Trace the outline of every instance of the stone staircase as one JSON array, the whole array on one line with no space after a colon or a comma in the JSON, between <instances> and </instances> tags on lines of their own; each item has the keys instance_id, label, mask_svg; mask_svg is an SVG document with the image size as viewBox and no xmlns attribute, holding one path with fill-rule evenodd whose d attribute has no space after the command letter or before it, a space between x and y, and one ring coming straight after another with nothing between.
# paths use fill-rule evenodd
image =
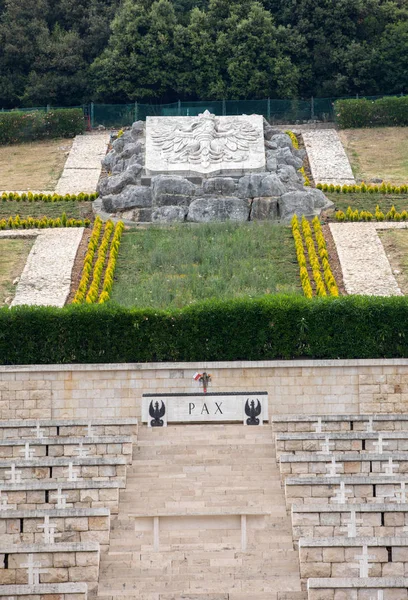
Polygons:
<instances>
[{"instance_id":1,"label":"stone staircase","mask_svg":"<svg viewBox=\"0 0 408 600\"><path fill-rule=\"evenodd\" d=\"M298 555L293 546L290 519L287 515L270 426L248 427L241 425L185 425L162 428L139 428L138 445L134 447L133 466L128 467L126 489L120 492L119 513L111 518L111 537L109 551L101 556L98 600L303 600L305 594L301 592Z\"/></svg>"}]
</instances>

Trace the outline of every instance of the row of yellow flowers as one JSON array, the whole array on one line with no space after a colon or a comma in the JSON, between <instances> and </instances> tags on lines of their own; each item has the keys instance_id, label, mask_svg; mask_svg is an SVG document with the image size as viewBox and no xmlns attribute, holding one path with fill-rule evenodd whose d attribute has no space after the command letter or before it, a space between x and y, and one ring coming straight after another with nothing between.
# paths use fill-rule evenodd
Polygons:
<instances>
[{"instance_id":1,"label":"row of yellow flowers","mask_svg":"<svg viewBox=\"0 0 408 600\"><path fill-rule=\"evenodd\" d=\"M82 192L77 194L69 194L61 195L54 193L37 193L29 192L21 194L17 192L3 192L1 195L1 201L5 202L9 201L24 202L50 202L73 201L77 201L81 202L94 200L98 197L98 193L86 193Z\"/></svg>"},{"instance_id":2,"label":"row of yellow flowers","mask_svg":"<svg viewBox=\"0 0 408 600\"><path fill-rule=\"evenodd\" d=\"M323 183L317 183L316 188L321 190L324 192L333 192L345 194L354 193L365 193L372 194L376 193L387 194L392 194L399 195L408 193L408 185L393 185L393 184L384 182L380 185L372 184L365 184L363 181L360 185L354 184L346 185L348 184L338 185Z\"/></svg>"},{"instance_id":3,"label":"row of yellow flowers","mask_svg":"<svg viewBox=\"0 0 408 600\"><path fill-rule=\"evenodd\" d=\"M116 266L117 258L118 257L121 239L124 228L124 223L120 221L116 225L110 248L108 264L106 270L102 291L99 297L99 303L102 304L109 300L113 285L114 279L114 274Z\"/></svg>"},{"instance_id":4,"label":"row of yellow flowers","mask_svg":"<svg viewBox=\"0 0 408 600\"><path fill-rule=\"evenodd\" d=\"M0 219L0 230L17 229L31 229L36 228L41 229L48 228L71 227L89 227L90 223L90 219L68 219L65 213L63 213L62 217L54 218L49 218L45 216L38 218L34 218L30 216L22 219L19 214L14 217L4 218Z\"/></svg>"},{"instance_id":5,"label":"row of yellow flowers","mask_svg":"<svg viewBox=\"0 0 408 600\"><path fill-rule=\"evenodd\" d=\"M73 303L80 304L84 302L92 269L94 256L99 244L100 235L103 223L101 218L98 215L95 220L93 228L88 245L87 252L84 261L80 283L74 298Z\"/></svg>"},{"instance_id":6,"label":"row of yellow flowers","mask_svg":"<svg viewBox=\"0 0 408 600\"><path fill-rule=\"evenodd\" d=\"M293 237L294 237L296 253L300 271L300 278L303 291L306 298L312 298L313 294L312 288L309 276L307 269L307 265L302 236L299 225L298 217L295 214L291 221L292 231Z\"/></svg>"},{"instance_id":7,"label":"row of yellow flowers","mask_svg":"<svg viewBox=\"0 0 408 600\"><path fill-rule=\"evenodd\" d=\"M319 218L315 216L312 222L314 230L320 258L322 262L323 270L324 277L326 285L330 295L337 297L339 294L338 287L330 266L329 257L327 249L326 243Z\"/></svg>"},{"instance_id":8,"label":"row of yellow flowers","mask_svg":"<svg viewBox=\"0 0 408 600\"><path fill-rule=\"evenodd\" d=\"M99 288L101 283L101 279L109 247L110 238L111 238L114 227L113 221L108 220L106 223L103 237L100 245L98 251L97 259L94 266L92 281L86 296L86 303L90 304L97 302L99 295Z\"/></svg>"},{"instance_id":9,"label":"row of yellow flowers","mask_svg":"<svg viewBox=\"0 0 408 600\"><path fill-rule=\"evenodd\" d=\"M357 209L354 210L349 206L345 212L340 210L335 212L335 217L337 221L342 222L349 221L347 222L372 221L393 221L397 222L404 221L402 222L408 221L408 212L405 210L397 212L394 205L386 214L381 210L378 204L374 214L369 211L360 211Z\"/></svg>"},{"instance_id":10,"label":"row of yellow flowers","mask_svg":"<svg viewBox=\"0 0 408 600\"><path fill-rule=\"evenodd\" d=\"M304 248L306 244L308 260L313 274L317 296L327 296L327 292L334 297L339 295L338 288L330 266L326 243L319 219L315 217L312 222L316 240L318 252L317 253L311 227L307 220L303 215L300 226L298 217L295 214L291 222L292 230L300 272L301 285L305 296L310 299L313 295L313 291L307 268L307 260Z\"/></svg>"},{"instance_id":11,"label":"row of yellow flowers","mask_svg":"<svg viewBox=\"0 0 408 600\"><path fill-rule=\"evenodd\" d=\"M294 148L297 150L299 149L299 142L297 137L295 133L289 130L288 129L285 133L290 137ZM304 167L303 165L299 171L303 176L304 178L304 186L310 186L311 184L310 180L305 171Z\"/></svg>"}]
</instances>

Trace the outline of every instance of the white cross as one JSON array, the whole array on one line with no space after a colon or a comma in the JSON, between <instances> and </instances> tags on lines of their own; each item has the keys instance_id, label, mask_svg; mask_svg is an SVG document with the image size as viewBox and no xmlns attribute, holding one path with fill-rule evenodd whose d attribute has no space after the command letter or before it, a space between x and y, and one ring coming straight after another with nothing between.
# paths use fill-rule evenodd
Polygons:
<instances>
[{"instance_id":1,"label":"white cross","mask_svg":"<svg viewBox=\"0 0 408 600\"><path fill-rule=\"evenodd\" d=\"M92 428L92 423L90 420L87 426L87 436L90 437L94 437L94 434Z\"/></svg>"},{"instance_id":2,"label":"white cross","mask_svg":"<svg viewBox=\"0 0 408 600\"><path fill-rule=\"evenodd\" d=\"M44 518L44 524L36 526L40 529L43 529L44 537L44 544L55 544L55 537L61 537L61 534L55 534L55 530L57 526L55 523L50 523L48 514Z\"/></svg>"},{"instance_id":3,"label":"white cross","mask_svg":"<svg viewBox=\"0 0 408 600\"><path fill-rule=\"evenodd\" d=\"M37 419L36 427L33 429L31 429L31 432L35 433L37 439L41 439L44 437L43 432L40 428L40 423Z\"/></svg>"},{"instance_id":4,"label":"white cross","mask_svg":"<svg viewBox=\"0 0 408 600\"><path fill-rule=\"evenodd\" d=\"M332 456L331 461L331 463L326 464L326 470L327 468L328 472L325 477L339 477L340 475L341 474L337 473L337 469L341 469L342 465L337 463L336 462L335 456Z\"/></svg>"},{"instance_id":5,"label":"white cross","mask_svg":"<svg viewBox=\"0 0 408 600\"><path fill-rule=\"evenodd\" d=\"M9 505L8 502L8 498L7 494L3 494L2 496L2 492L0 489L0 511L2 511L15 509L18 507L15 505Z\"/></svg>"},{"instance_id":6,"label":"white cross","mask_svg":"<svg viewBox=\"0 0 408 600\"><path fill-rule=\"evenodd\" d=\"M56 508L59 509L64 509L66 508L66 504L67 496L64 494L62 494L62 488L60 487L58 487L56 495L57 503Z\"/></svg>"},{"instance_id":7,"label":"white cross","mask_svg":"<svg viewBox=\"0 0 408 600\"><path fill-rule=\"evenodd\" d=\"M353 508L350 512L350 520L346 525L347 532L348 538L352 538L357 537L357 525L361 525L363 523L363 519L356 519L356 512Z\"/></svg>"},{"instance_id":8,"label":"white cross","mask_svg":"<svg viewBox=\"0 0 408 600\"><path fill-rule=\"evenodd\" d=\"M359 578L367 578L369 575L369 570L374 566L369 564L369 560L376 557L368 554L368 548L365 544L362 548L362 555L357 556L353 557L359 561L360 565L360 573Z\"/></svg>"},{"instance_id":9,"label":"white cross","mask_svg":"<svg viewBox=\"0 0 408 600\"><path fill-rule=\"evenodd\" d=\"M402 504L406 503L406 493L405 482L401 482L400 485L400 490L396 490L395 494L397 501L398 504Z\"/></svg>"},{"instance_id":10,"label":"white cross","mask_svg":"<svg viewBox=\"0 0 408 600\"><path fill-rule=\"evenodd\" d=\"M28 569L28 585L34 586L38 586L40 582L39 579L40 574L47 573L47 569L41 569L41 563L35 563L33 558L33 554L28 554L28 561L26 564L22 564L21 566Z\"/></svg>"},{"instance_id":11,"label":"white cross","mask_svg":"<svg viewBox=\"0 0 408 600\"><path fill-rule=\"evenodd\" d=\"M16 470L16 466L14 462L11 465L11 470L9 471L5 471L5 475L10 475L11 479L10 478L10 483L20 483L21 481L21 477L22 471L20 470Z\"/></svg>"},{"instance_id":12,"label":"white cross","mask_svg":"<svg viewBox=\"0 0 408 600\"><path fill-rule=\"evenodd\" d=\"M73 462L69 462L68 473L68 481L77 481L78 479L78 471L76 471L73 467Z\"/></svg>"},{"instance_id":13,"label":"white cross","mask_svg":"<svg viewBox=\"0 0 408 600\"><path fill-rule=\"evenodd\" d=\"M326 454L330 454L330 447L333 446L334 446L334 442L330 442L330 438L329 436L325 436L325 442L322 443L322 446L320 451L317 452L319 453Z\"/></svg>"},{"instance_id":14,"label":"white cross","mask_svg":"<svg viewBox=\"0 0 408 600\"><path fill-rule=\"evenodd\" d=\"M312 425L312 426L315 430L316 433L322 433L322 421L321 417L318 417L317 422Z\"/></svg>"},{"instance_id":15,"label":"white cross","mask_svg":"<svg viewBox=\"0 0 408 600\"><path fill-rule=\"evenodd\" d=\"M366 432L371 433L373 433L374 432L373 427L373 417L369 417L369 419L367 425Z\"/></svg>"},{"instance_id":16,"label":"white cross","mask_svg":"<svg viewBox=\"0 0 408 600\"><path fill-rule=\"evenodd\" d=\"M88 448L84 448L83 446L83 442L81 440L79 443L79 448L75 448L74 451L78 456L80 458L84 458L88 456L89 450Z\"/></svg>"},{"instance_id":17,"label":"white cross","mask_svg":"<svg viewBox=\"0 0 408 600\"><path fill-rule=\"evenodd\" d=\"M397 470L398 470L399 466L398 464L394 464L393 461L392 457L388 459L388 463L384 465L383 470L384 468L384 475L389 476L393 476L397 474L395 472L394 474L394 469Z\"/></svg>"},{"instance_id":18,"label":"white cross","mask_svg":"<svg viewBox=\"0 0 408 600\"><path fill-rule=\"evenodd\" d=\"M373 452L375 452L379 454L383 454L384 445L385 446L389 445L389 443L383 441L383 436L380 434L379 434L377 442L374 442L373 446L377 449Z\"/></svg>"},{"instance_id":19,"label":"white cross","mask_svg":"<svg viewBox=\"0 0 408 600\"><path fill-rule=\"evenodd\" d=\"M35 453L35 449L30 449L30 445L28 441L24 443L26 444L25 445L24 449L23 449L18 452L24 454L24 459L27 460L33 459Z\"/></svg>"},{"instance_id":20,"label":"white cross","mask_svg":"<svg viewBox=\"0 0 408 600\"><path fill-rule=\"evenodd\" d=\"M333 502L335 502L341 504L345 504L347 499L347 495L351 494L353 493L351 489L347 489L345 488L345 484L344 482L340 482L340 489L336 490L335 495L333 498Z\"/></svg>"}]
</instances>

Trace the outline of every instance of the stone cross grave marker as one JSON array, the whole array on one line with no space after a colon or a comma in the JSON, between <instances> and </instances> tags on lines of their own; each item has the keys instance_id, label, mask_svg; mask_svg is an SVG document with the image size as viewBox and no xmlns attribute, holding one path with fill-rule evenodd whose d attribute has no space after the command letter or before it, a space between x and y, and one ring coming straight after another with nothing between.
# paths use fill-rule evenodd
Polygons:
<instances>
[{"instance_id":1,"label":"stone cross grave marker","mask_svg":"<svg viewBox=\"0 0 408 600\"><path fill-rule=\"evenodd\" d=\"M8 504L8 498L7 494L3 494L1 490L0 491L0 511L11 510L16 509L16 505L12 505Z\"/></svg>"},{"instance_id":2,"label":"stone cross grave marker","mask_svg":"<svg viewBox=\"0 0 408 600\"><path fill-rule=\"evenodd\" d=\"M406 491L405 482L400 482L400 490L397 490L395 493L396 500L398 504L402 504L406 503L407 499L406 498Z\"/></svg>"},{"instance_id":3,"label":"stone cross grave marker","mask_svg":"<svg viewBox=\"0 0 408 600\"><path fill-rule=\"evenodd\" d=\"M74 449L75 454L77 454L78 458L85 458L87 457L89 453L89 449L88 448L84 448L83 443L81 440L79 443L79 447Z\"/></svg>"},{"instance_id":4,"label":"stone cross grave marker","mask_svg":"<svg viewBox=\"0 0 408 600\"><path fill-rule=\"evenodd\" d=\"M369 575L369 570L374 566L369 564L369 560L376 557L368 554L368 548L365 544L362 548L362 554L354 557L355 559L359 560L360 573L359 578L367 578Z\"/></svg>"},{"instance_id":5,"label":"stone cross grave marker","mask_svg":"<svg viewBox=\"0 0 408 600\"><path fill-rule=\"evenodd\" d=\"M5 476L10 475L10 483L20 483L21 481L21 477L22 471L20 470L16 470L16 466L15 463L12 463L9 471L5 471Z\"/></svg>"},{"instance_id":6,"label":"stone cross grave marker","mask_svg":"<svg viewBox=\"0 0 408 600\"><path fill-rule=\"evenodd\" d=\"M68 469L68 481L79 481L77 480L81 478L78 477L78 471L74 469L73 464L73 462L69 462Z\"/></svg>"},{"instance_id":7,"label":"stone cross grave marker","mask_svg":"<svg viewBox=\"0 0 408 600\"><path fill-rule=\"evenodd\" d=\"M369 417L368 424L367 422L366 432L371 433L373 433L374 432L373 427L373 417Z\"/></svg>"},{"instance_id":8,"label":"stone cross grave marker","mask_svg":"<svg viewBox=\"0 0 408 600\"><path fill-rule=\"evenodd\" d=\"M57 529L57 524L53 523L50 523L48 514L44 518L44 524L36 526L43 530L44 538L44 544L55 544L55 537L61 537L61 534L55 532L56 527Z\"/></svg>"},{"instance_id":9,"label":"stone cross grave marker","mask_svg":"<svg viewBox=\"0 0 408 600\"><path fill-rule=\"evenodd\" d=\"M67 495L63 494L62 493L62 488L59 486L57 490L56 496L55 496L57 500L56 508L59 509L65 509L66 505Z\"/></svg>"},{"instance_id":10,"label":"stone cross grave marker","mask_svg":"<svg viewBox=\"0 0 408 600\"><path fill-rule=\"evenodd\" d=\"M93 422L89 421L87 427L87 437L94 437L94 435L92 427L92 423Z\"/></svg>"},{"instance_id":11,"label":"stone cross grave marker","mask_svg":"<svg viewBox=\"0 0 408 600\"><path fill-rule=\"evenodd\" d=\"M353 493L351 489L350 488L346 488L344 482L340 482L340 488L335 491L335 495L336 496L332 497L332 501L339 504L346 504L347 500L347 495L351 495Z\"/></svg>"},{"instance_id":12,"label":"stone cross grave marker","mask_svg":"<svg viewBox=\"0 0 408 600\"><path fill-rule=\"evenodd\" d=\"M36 427L33 429L31 429L31 433L32 431L36 436L37 439L42 439L44 438L43 431L40 427L40 423L37 419Z\"/></svg>"},{"instance_id":13,"label":"stone cross grave marker","mask_svg":"<svg viewBox=\"0 0 408 600\"><path fill-rule=\"evenodd\" d=\"M322 442L321 450L317 451L318 453L325 454L330 454L331 452L330 447L333 446L334 446L334 442L330 442L330 438L329 436L325 436L325 440L326 441Z\"/></svg>"},{"instance_id":14,"label":"stone cross grave marker","mask_svg":"<svg viewBox=\"0 0 408 600\"><path fill-rule=\"evenodd\" d=\"M341 528L344 529L342 530L347 529L347 534L348 538L353 538L357 537L357 525L359 525L363 524L363 520L361 519L356 519L356 512L353 508L350 512L350 521L346 524L346 528Z\"/></svg>"},{"instance_id":15,"label":"stone cross grave marker","mask_svg":"<svg viewBox=\"0 0 408 600\"><path fill-rule=\"evenodd\" d=\"M394 469L397 471L399 467L399 465L394 463L392 458L393 457L389 458L387 464L385 464L383 468L384 472L384 475L389 476L395 476Z\"/></svg>"},{"instance_id":16,"label":"stone cross grave marker","mask_svg":"<svg viewBox=\"0 0 408 600\"><path fill-rule=\"evenodd\" d=\"M312 426L315 430L315 433L322 433L322 418L320 417L318 417L317 422L312 425Z\"/></svg>"},{"instance_id":17,"label":"stone cross grave marker","mask_svg":"<svg viewBox=\"0 0 408 600\"><path fill-rule=\"evenodd\" d=\"M19 453L24 454L24 459L27 460L33 459L35 454L35 449L31 449L30 447L30 443L27 441L25 444L24 449L20 450Z\"/></svg>"},{"instance_id":18,"label":"stone cross grave marker","mask_svg":"<svg viewBox=\"0 0 408 600\"><path fill-rule=\"evenodd\" d=\"M383 454L384 448L384 446L390 445L388 444L390 443L382 441L384 440L382 434L379 434L378 437L378 441L373 444L375 448L374 452L379 454Z\"/></svg>"},{"instance_id":19,"label":"stone cross grave marker","mask_svg":"<svg viewBox=\"0 0 408 600\"><path fill-rule=\"evenodd\" d=\"M339 477L341 473L337 473L337 469L341 469L342 468L342 464L340 463L336 463L336 461L335 456L332 456L331 461L331 462L326 465L326 469L328 470L328 473L326 473L326 477Z\"/></svg>"},{"instance_id":20,"label":"stone cross grave marker","mask_svg":"<svg viewBox=\"0 0 408 600\"><path fill-rule=\"evenodd\" d=\"M41 569L41 564L34 562L33 554L28 554L28 561L26 564L22 564L21 566L28 569L28 585L33 586L38 586L40 583L39 578L40 580L40 574L47 573L47 569Z\"/></svg>"}]
</instances>

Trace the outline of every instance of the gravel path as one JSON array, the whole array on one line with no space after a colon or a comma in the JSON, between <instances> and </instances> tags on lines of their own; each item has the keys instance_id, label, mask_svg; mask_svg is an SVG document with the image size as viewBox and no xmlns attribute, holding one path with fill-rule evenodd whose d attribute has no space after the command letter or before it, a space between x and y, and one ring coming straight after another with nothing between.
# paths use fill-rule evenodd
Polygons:
<instances>
[{"instance_id":1,"label":"gravel path","mask_svg":"<svg viewBox=\"0 0 408 600\"><path fill-rule=\"evenodd\" d=\"M84 228L58 228L24 231L0 231L0 238L32 237L36 235L36 240L32 248L17 286L15 297L11 306L24 305L46 305L60 307L64 306L70 292L71 276L76 254L84 232Z\"/></svg>"},{"instance_id":2,"label":"gravel path","mask_svg":"<svg viewBox=\"0 0 408 600\"><path fill-rule=\"evenodd\" d=\"M342 269L345 288L348 294L387 296L400 296L402 293L394 276L383 246L377 232L382 229L401 228L406 228L408 224L402 223L330 223L330 228L337 250Z\"/></svg>"},{"instance_id":3,"label":"gravel path","mask_svg":"<svg viewBox=\"0 0 408 600\"><path fill-rule=\"evenodd\" d=\"M96 187L101 173L101 161L105 155L110 137L110 133L105 132L98 133L79 135L75 138L63 171L55 190L56 194L75 194L81 192L91 193L96 191Z\"/></svg>"},{"instance_id":4,"label":"gravel path","mask_svg":"<svg viewBox=\"0 0 408 600\"><path fill-rule=\"evenodd\" d=\"M303 140L306 148L313 177L316 183L325 183L337 185L350 184L354 184L355 181L349 161L343 146L336 130L332 129L330 130L308 131L302 131Z\"/></svg>"}]
</instances>

